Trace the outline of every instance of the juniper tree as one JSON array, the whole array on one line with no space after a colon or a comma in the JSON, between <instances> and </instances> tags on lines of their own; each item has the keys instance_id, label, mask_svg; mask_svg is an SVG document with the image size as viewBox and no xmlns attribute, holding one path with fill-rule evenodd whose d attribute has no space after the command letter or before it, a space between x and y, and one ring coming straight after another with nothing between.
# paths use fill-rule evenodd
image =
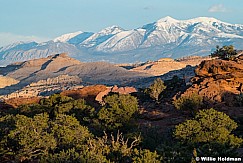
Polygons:
<instances>
[{"instance_id":1,"label":"juniper tree","mask_svg":"<svg viewBox=\"0 0 243 163\"><path fill-rule=\"evenodd\" d=\"M156 78L153 83L154 84L151 84L149 88L145 89L145 93L147 93L151 98L156 100L157 102L159 99L159 95L166 89L166 85L165 87L163 80L162 82L161 78Z\"/></svg>"},{"instance_id":2,"label":"juniper tree","mask_svg":"<svg viewBox=\"0 0 243 163\"><path fill-rule=\"evenodd\" d=\"M211 52L211 57L218 57L220 59L230 59L230 60L234 58L234 57L237 53L236 50L235 50L233 45L228 45L230 46L224 46L220 48L219 46L216 46L216 50L212 53Z\"/></svg>"}]
</instances>

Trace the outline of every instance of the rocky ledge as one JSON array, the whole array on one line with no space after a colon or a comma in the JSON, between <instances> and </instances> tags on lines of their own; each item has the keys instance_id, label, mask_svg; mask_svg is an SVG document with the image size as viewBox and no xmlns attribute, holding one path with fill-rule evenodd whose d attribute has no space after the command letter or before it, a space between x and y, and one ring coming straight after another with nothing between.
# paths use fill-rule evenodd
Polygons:
<instances>
[{"instance_id":1,"label":"rocky ledge","mask_svg":"<svg viewBox=\"0 0 243 163\"><path fill-rule=\"evenodd\" d=\"M232 105L235 100L235 96L243 92L243 54L232 60L222 60L218 59L210 60L203 61L195 70L195 76L191 80L192 85L181 95L184 96L194 93L196 93L204 97L204 101L211 103L225 103L228 105Z\"/></svg>"}]
</instances>

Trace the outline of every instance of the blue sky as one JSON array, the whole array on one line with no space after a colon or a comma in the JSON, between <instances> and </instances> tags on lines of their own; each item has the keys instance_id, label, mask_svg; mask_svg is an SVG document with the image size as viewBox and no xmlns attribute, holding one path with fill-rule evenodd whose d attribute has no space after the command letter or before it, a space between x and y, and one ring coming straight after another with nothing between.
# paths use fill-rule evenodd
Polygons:
<instances>
[{"instance_id":1,"label":"blue sky","mask_svg":"<svg viewBox=\"0 0 243 163\"><path fill-rule=\"evenodd\" d=\"M139 27L145 24L153 22L165 16L170 16L176 19L187 19L204 16L214 17L223 21L235 24L243 24L243 12L242 8L243 4L243 0L163 0L0 0L0 46L8 44L17 41L24 40L30 40L43 41L54 38L60 35L67 33L79 31L86 31L97 32L106 27L113 25L118 25L125 29L130 29Z\"/></svg>"}]
</instances>

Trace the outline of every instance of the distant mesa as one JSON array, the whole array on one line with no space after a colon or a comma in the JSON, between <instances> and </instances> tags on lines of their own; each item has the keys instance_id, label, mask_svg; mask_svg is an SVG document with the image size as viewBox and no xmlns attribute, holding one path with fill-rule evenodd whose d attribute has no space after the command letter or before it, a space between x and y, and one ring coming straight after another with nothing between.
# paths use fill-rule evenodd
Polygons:
<instances>
[{"instance_id":1,"label":"distant mesa","mask_svg":"<svg viewBox=\"0 0 243 163\"><path fill-rule=\"evenodd\" d=\"M19 83L19 81L9 77L1 76L0 77L0 88L4 88L8 86L14 85L18 83Z\"/></svg>"},{"instance_id":2,"label":"distant mesa","mask_svg":"<svg viewBox=\"0 0 243 163\"><path fill-rule=\"evenodd\" d=\"M171 58L161 58L157 61L160 62L173 62L175 60Z\"/></svg>"},{"instance_id":3,"label":"distant mesa","mask_svg":"<svg viewBox=\"0 0 243 163\"><path fill-rule=\"evenodd\" d=\"M126 69L117 66L109 63L103 62L96 62L84 63L70 57L67 54L63 53L59 54L52 55L46 58L35 59L27 61L17 63L9 65L5 67L0 67L0 75L3 75L2 79L13 79L12 83L5 83L4 87L8 86L7 92L0 89L0 94L8 94L13 93L18 90L24 89L28 86L35 87L40 87L50 85L58 85L56 84L64 85L67 83L72 84L76 84L80 83L83 85L101 84L112 85L117 84L122 85L126 85L135 81L148 77L153 76L147 73L139 72L131 72ZM35 91L34 95L35 94L41 91Z\"/></svg>"},{"instance_id":4,"label":"distant mesa","mask_svg":"<svg viewBox=\"0 0 243 163\"><path fill-rule=\"evenodd\" d=\"M145 64L142 64L133 68L132 67L129 71L139 72L143 72L156 76L162 75L171 71L175 70L179 70L187 67L187 65L194 66L198 65L204 60L209 60L212 58L208 57L193 56L191 57L186 57L176 60L172 58L160 58L159 60L155 61L146 62Z\"/></svg>"},{"instance_id":5,"label":"distant mesa","mask_svg":"<svg viewBox=\"0 0 243 163\"><path fill-rule=\"evenodd\" d=\"M50 78L48 78L44 80L40 80L37 82L33 82L23 87L23 88L19 86L18 85L19 82L14 82L5 86L5 87L2 87L3 89L7 94L7 95L0 96L0 98L9 99L19 97L23 98L27 98L41 96L48 96L55 93L59 93L63 90L71 89L75 89L80 88L81 85L82 86L82 80L77 76L61 75L56 77ZM4 89L7 86L9 86L8 88ZM10 92L12 88L13 92ZM7 77L6 77L4 78L11 79ZM0 79L2 81L3 81L1 77ZM17 88L15 91L14 88ZM10 87L13 86L13 88Z\"/></svg>"}]
</instances>

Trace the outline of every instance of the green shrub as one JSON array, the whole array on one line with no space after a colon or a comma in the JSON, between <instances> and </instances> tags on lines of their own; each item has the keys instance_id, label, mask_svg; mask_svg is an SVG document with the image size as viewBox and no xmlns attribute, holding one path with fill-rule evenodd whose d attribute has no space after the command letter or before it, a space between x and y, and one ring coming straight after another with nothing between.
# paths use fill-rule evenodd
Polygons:
<instances>
[{"instance_id":1,"label":"green shrub","mask_svg":"<svg viewBox=\"0 0 243 163\"><path fill-rule=\"evenodd\" d=\"M203 98L200 96L194 93L193 94L186 96L182 96L176 100L172 102L177 109L182 110L188 110L192 111L197 109L201 107L203 103Z\"/></svg>"},{"instance_id":2,"label":"green shrub","mask_svg":"<svg viewBox=\"0 0 243 163\"><path fill-rule=\"evenodd\" d=\"M131 159L134 146L135 148L140 142L140 136L136 137L132 140L125 139L123 135L119 132L115 135L112 134L109 136L105 133L103 137L99 137L94 139L89 139L86 146L85 145L85 150L82 151L85 155L87 162L131 162ZM109 160L110 161L105 161L105 160Z\"/></svg>"},{"instance_id":3,"label":"green shrub","mask_svg":"<svg viewBox=\"0 0 243 163\"><path fill-rule=\"evenodd\" d=\"M236 129L237 125L232 119L224 113L217 111L213 109L208 109L206 110L201 110L196 114L195 118L191 120L187 120L183 123L176 126L174 133L175 138L179 140L183 143L185 147L191 150L191 152L193 148L193 156L198 156L198 157L210 155L212 157L238 157L236 150L242 143L243 139L235 136L231 132Z\"/></svg>"},{"instance_id":4,"label":"green shrub","mask_svg":"<svg viewBox=\"0 0 243 163\"><path fill-rule=\"evenodd\" d=\"M140 137L136 138L128 139L118 132L114 137L111 133L111 136L95 137L90 132L86 126L82 126L83 119L87 117L102 123L102 125L117 129L117 126L121 126L129 124L133 118L134 114L138 111L138 103L136 98L130 95L117 95L107 96L105 99L106 104L99 112L99 118L94 109L87 105L86 105L84 100L72 100L74 99L58 95L54 95L49 98L41 100L40 104L36 105L27 105L19 107L16 113L0 117L0 158L1 162L84 162L131 162L134 147L140 143ZM54 112L56 114L50 114ZM53 117L50 115L56 115Z\"/></svg>"},{"instance_id":5,"label":"green shrub","mask_svg":"<svg viewBox=\"0 0 243 163\"><path fill-rule=\"evenodd\" d=\"M154 84L151 84L149 88L145 89L145 93L147 94L153 99L157 101L158 101L159 97L159 95L166 89L166 85L165 87L163 80L162 82L161 78L156 78L153 83Z\"/></svg>"},{"instance_id":6,"label":"green shrub","mask_svg":"<svg viewBox=\"0 0 243 163\"><path fill-rule=\"evenodd\" d=\"M185 121L185 122L176 126L176 129L174 133L175 137L183 141L194 143L207 143L216 142L222 144L229 144L232 146L239 146L243 141L243 139L237 137L230 133L237 128L237 124L228 116L225 113L219 112L213 109L209 109L207 110L200 110L196 115L194 119Z\"/></svg>"},{"instance_id":7,"label":"green shrub","mask_svg":"<svg viewBox=\"0 0 243 163\"><path fill-rule=\"evenodd\" d=\"M216 50L212 53L211 52L211 57L218 57L220 59L225 59L223 60L227 59L231 60L234 59L235 55L237 54L236 50L235 50L233 45L228 45L230 46L224 46L220 48L218 47L220 46L216 46Z\"/></svg>"},{"instance_id":8,"label":"green shrub","mask_svg":"<svg viewBox=\"0 0 243 163\"><path fill-rule=\"evenodd\" d=\"M48 98L41 99L40 101L40 105L50 107L54 107L59 105L62 104L69 102L73 100L71 97L64 96L59 94L54 94L52 95Z\"/></svg>"},{"instance_id":9,"label":"green shrub","mask_svg":"<svg viewBox=\"0 0 243 163\"><path fill-rule=\"evenodd\" d=\"M35 115L43 113L48 112L49 109L38 104L23 104L25 105L20 105L16 110L15 108L15 112L12 113L16 115L17 114L19 114L24 115L28 117L34 117Z\"/></svg>"},{"instance_id":10,"label":"green shrub","mask_svg":"<svg viewBox=\"0 0 243 163\"><path fill-rule=\"evenodd\" d=\"M48 114L44 113L45 114L36 114L33 118L22 115L17 115L12 117L6 116L0 119L2 124L1 125L1 134L4 134L1 140L0 147L0 158L6 158L10 157L18 162L35 160L43 158L48 157L50 153L57 153L60 151L67 150L72 148L81 149L86 142L86 140L92 137L87 128L80 125L76 118L72 117L73 116L59 114L53 122L49 118ZM11 122L10 126L6 125Z\"/></svg>"},{"instance_id":11,"label":"green shrub","mask_svg":"<svg viewBox=\"0 0 243 163\"><path fill-rule=\"evenodd\" d=\"M80 153L75 150L75 148L71 148L73 149L64 150L58 153L51 154L47 155L49 156L43 157L40 159L40 163L58 163L56 162L61 163L81 163L85 162L85 161L80 154Z\"/></svg>"},{"instance_id":12,"label":"green shrub","mask_svg":"<svg viewBox=\"0 0 243 163\"><path fill-rule=\"evenodd\" d=\"M112 130L120 128L124 125L129 123L133 118L134 114L138 111L138 102L136 98L130 95L121 95L113 94L115 95L107 96L104 100L104 101L106 105L100 109L100 110L98 113L98 117L101 121L105 128L105 129Z\"/></svg>"},{"instance_id":13,"label":"green shrub","mask_svg":"<svg viewBox=\"0 0 243 163\"><path fill-rule=\"evenodd\" d=\"M87 142L80 147L82 148L71 148L63 150L59 152L55 152L54 154L50 154L46 157L41 158L41 162L48 162L53 163L58 162L62 163L71 162L75 162L79 163L86 162L98 163L117 162L131 162L132 158L133 150L134 147L138 145L140 141L140 137L137 137L132 140L125 139L123 135L119 133L115 136L111 134L109 137L105 132L104 136L95 138L91 138L86 141Z\"/></svg>"},{"instance_id":14,"label":"green shrub","mask_svg":"<svg viewBox=\"0 0 243 163\"><path fill-rule=\"evenodd\" d=\"M17 115L14 119L16 120L12 123L14 123L15 129L11 130L8 135L4 135L6 136L2 139L1 145L2 143L1 149L6 149L12 152L7 154L11 156L15 159L20 161L36 159L38 158L47 156L49 151L53 150L56 148L57 144L52 134L48 132L49 128L49 123L48 125L49 118L47 114L40 114L38 115L37 115L32 118L27 117L23 115Z\"/></svg>"},{"instance_id":15,"label":"green shrub","mask_svg":"<svg viewBox=\"0 0 243 163\"><path fill-rule=\"evenodd\" d=\"M75 147L77 148L81 148L81 147L88 138L92 137L87 127L81 126L79 122L75 117L67 115L61 114L59 114L55 119L55 120L50 123L50 127L51 132L54 136L56 140L57 144L57 146L56 150L58 149L60 150L67 149Z\"/></svg>"},{"instance_id":16,"label":"green shrub","mask_svg":"<svg viewBox=\"0 0 243 163\"><path fill-rule=\"evenodd\" d=\"M155 152L151 152L151 151L146 149L142 150L141 149L139 150L135 149L134 151L135 155L133 158L133 162L138 163L160 163L162 160L161 156L158 155L156 151Z\"/></svg>"},{"instance_id":17,"label":"green shrub","mask_svg":"<svg viewBox=\"0 0 243 163\"><path fill-rule=\"evenodd\" d=\"M59 94L55 94L45 99L41 99L40 102L39 107L41 107L43 111L44 110L48 111L51 119L56 119L54 118L58 116L58 114L66 114L73 115L83 124L87 124L90 120L90 118L94 117L95 111L96 110L92 107L86 104L86 101L83 99L74 100L73 98L65 96ZM21 110L31 110L29 109L22 109L21 107ZM32 108L34 107L27 106L27 107ZM40 109L39 108L40 111L39 112L42 110Z\"/></svg>"}]
</instances>

